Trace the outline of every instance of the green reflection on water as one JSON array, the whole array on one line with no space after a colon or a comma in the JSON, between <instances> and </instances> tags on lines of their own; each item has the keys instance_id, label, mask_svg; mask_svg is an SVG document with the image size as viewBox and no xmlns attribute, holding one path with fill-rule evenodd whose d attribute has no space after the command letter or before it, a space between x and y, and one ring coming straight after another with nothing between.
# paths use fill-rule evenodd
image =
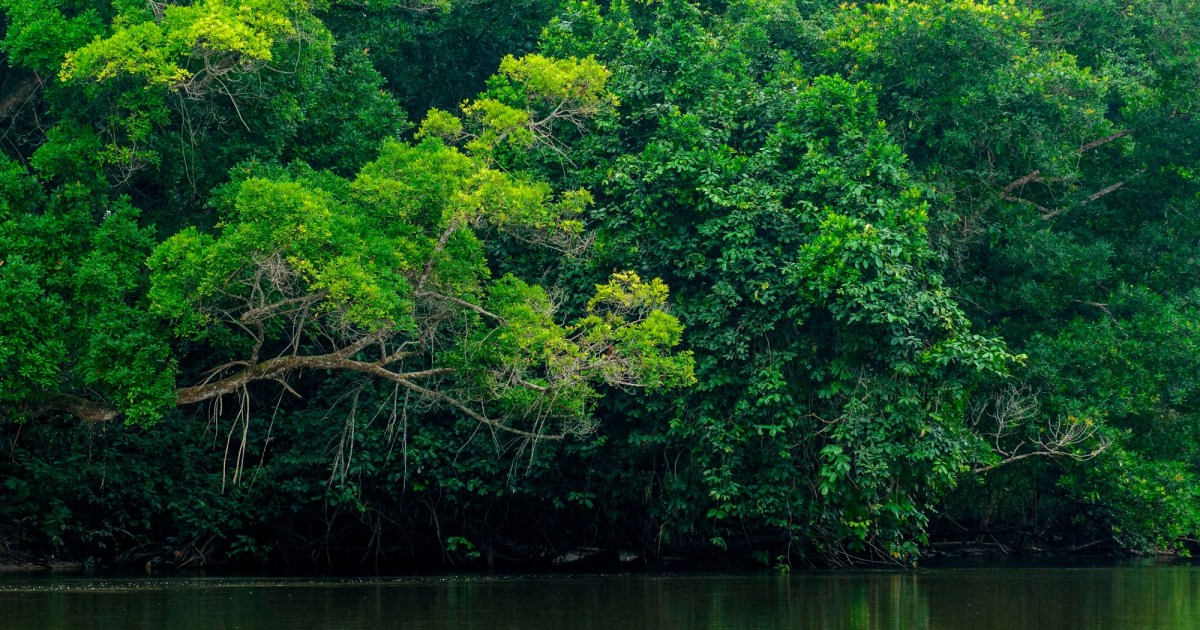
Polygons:
<instances>
[{"instance_id":1,"label":"green reflection on water","mask_svg":"<svg viewBox=\"0 0 1200 630\"><path fill-rule=\"evenodd\" d=\"M221 629L292 628L563 628L568 630L654 628L987 629L1099 629L1152 628L1194 630L1200 627L1200 566L1136 568L931 570L912 573L803 573L780 576L538 576L522 578L473 578L341 581L193 579L33 579L0 581L0 629L87 628Z\"/></svg>"}]
</instances>

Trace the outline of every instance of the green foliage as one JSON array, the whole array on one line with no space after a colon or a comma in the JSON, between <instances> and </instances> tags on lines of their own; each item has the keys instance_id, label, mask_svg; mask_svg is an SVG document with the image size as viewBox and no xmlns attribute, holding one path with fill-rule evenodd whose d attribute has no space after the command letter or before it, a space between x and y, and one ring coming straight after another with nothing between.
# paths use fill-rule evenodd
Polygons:
<instances>
[{"instance_id":1,"label":"green foliage","mask_svg":"<svg viewBox=\"0 0 1200 630\"><path fill-rule=\"evenodd\" d=\"M1199 365L1200 13L1194 0L895 0L860 4L778 0L618 2L523 0L396 2L0 0L6 68L0 107L0 384L0 537L31 553L120 563L363 562L366 556L436 566L548 557L580 545L745 557L764 563L912 561L927 538L1024 532L1009 544L1174 550L1200 529L1195 490L1200 453ZM208 415L207 430L189 420L188 409Z\"/></svg>"},{"instance_id":2,"label":"green foliage","mask_svg":"<svg viewBox=\"0 0 1200 630\"><path fill-rule=\"evenodd\" d=\"M1163 547L1197 526L1190 493L1164 491L1192 475L1193 403L1177 376L1193 369L1182 364L1195 335L1186 322L1196 284L1178 253L1193 250L1182 235L1195 232L1187 214L1169 210L1194 207L1196 191L1188 174L1198 154L1186 137L1195 124L1190 114L1200 73L1190 35L1197 26L1194 9L1181 3L1044 2L1031 5L938 1L842 7L834 11L823 59L849 75L879 86L881 114L912 160L915 171L938 188L931 211L932 235L951 264L947 272L965 296L972 317L1030 358L1019 377L1032 404L1022 429L1003 424L988 430L1013 441L1000 449L1010 457L1021 455L1019 443L1040 444L1057 429L1084 422L1095 433L1064 450L1054 465L1028 466L1027 493L1050 493L1061 499L1041 519L1063 530L1047 536L1086 542L1107 536L1128 547ZM1120 470L1138 470L1144 479L1175 480L1144 486ZM982 509L956 518L982 520ZM1176 436L1171 446L1159 437L1162 430Z\"/></svg>"},{"instance_id":3,"label":"green foliage","mask_svg":"<svg viewBox=\"0 0 1200 630\"><path fill-rule=\"evenodd\" d=\"M416 146L389 141L353 182L297 165L264 177L253 170L215 195L226 214L217 237L189 228L160 244L150 258L152 311L176 323L178 334L196 339L224 340L236 332L246 332L253 347L244 372L231 383L243 383L292 370L282 356L258 365L261 350L287 338L297 367L340 368L381 375L421 395L434 397L472 415L465 401L486 407L494 402L501 418L533 418L531 436L540 435L548 419L568 418L567 432L585 432L596 381L625 386L687 385L692 380L690 356L670 354L680 340L680 324L664 311L666 287L659 281L644 283L635 275L617 275L610 284L599 287L585 318L562 326L544 289L507 275L492 283L480 235L491 230L534 236L560 229L576 231L582 193L569 194L563 203L553 203L548 185L493 169L488 162L428 138ZM413 384L413 379L442 374L461 376L461 392L448 395ZM330 355L296 358L300 346L331 340L338 349ZM430 371L389 372L390 364L426 360ZM373 344L388 349L372 364L357 360L355 356ZM201 400L210 396L201 384L192 390Z\"/></svg>"},{"instance_id":4,"label":"green foliage","mask_svg":"<svg viewBox=\"0 0 1200 630\"><path fill-rule=\"evenodd\" d=\"M143 301L146 279L136 262L147 255L154 242L151 231L137 227L138 212L123 198L110 203L92 198L77 188L69 187L51 196L42 196L33 179L8 164L7 211L0 224L0 294L11 306L0 321L0 355L4 368L0 401L30 411L43 397L60 389L89 389L112 401L133 422L151 422L172 402L173 373L166 341L156 323L146 315Z\"/></svg>"},{"instance_id":5,"label":"green foliage","mask_svg":"<svg viewBox=\"0 0 1200 630\"><path fill-rule=\"evenodd\" d=\"M882 113L908 154L921 166L937 164L937 169L998 180L1003 184L1036 168L1046 177L1073 177L1080 138L1101 138L1114 130L1105 121L1105 82L1063 50L1037 48L1031 34L1041 14L1011 2L937 1L929 2L898 1L862 6L850 5L835 12L833 27L825 32L829 47L825 53L835 69L870 82L879 90Z\"/></svg>"},{"instance_id":6,"label":"green foliage","mask_svg":"<svg viewBox=\"0 0 1200 630\"><path fill-rule=\"evenodd\" d=\"M167 5L158 16L150 9L121 14L112 35L106 38L98 37L87 45L66 54L58 77L64 82L83 79L102 81L124 75L134 76L152 87L165 86L177 90L195 91L203 84L216 80L239 65L243 69L272 59L272 47L277 38L297 35L289 14L304 7L299 4L276 0L230 3L221 0L205 0L195 5ZM187 66L197 63L196 70Z\"/></svg>"},{"instance_id":7,"label":"green foliage","mask_svg":"<svg viewBox=\"0 0 1200 630\"><path fill-rule=\"evenodd\" d=\"M466 140L466 148L478 155L489 153L506 144L521 151L539 144L557 148L556 129L571 124L577 131L584 128L586 121L619 105L617 98L605 89L610 73L591 56L581 60L576 58L552 59L534 54L517 59L509 55L501 61L500 73L490 81L490 91L483 98L463 103L462 112L472 123L470 131L465 131L462 121L440 110L432 110L417 135L441 137L451 141Z\"/></svg>"},{"instance_id":8,"label":"green foliage","mask_svg":"<svg viewBox=\"0 0 1200 630\"><path fill-rule=\"evenodd\" d=\"M364 51L386 79L387 89L413 120L422 116L431 108L454 110L465 99L475 97L506 55L519 57L534 50L538 33L558 9L559 0L480 0L468 2L396 2L389 0L383 2L355 3L335 3L321 13L321 17L345 47Z\"/></svg>"},{"instance_id":9,"label":"green foliage","mask_svg":"<svg viewBox=\"0 0 1200 630\"><path fill-rule=\"evenodd\" d=\"M4 37L3 47L7 54L10 66L25 68L46 76L53 76L59 71L66 53L85 44L102 33L104 26L103 16L108 15L111 9L103 4L91 6L84 2L69 2L12 0L0 4L0 9L5 13L7 27Z\"/></svg>"},{"instance_id":10,"label":"green foliage","mask_svg":"<svg viewBox=\"0 0 1200 630\"><path fill-rule=\"evenodd\" d=\"M417 264L408 258L421 246L406 238L405 224L388 222L388 216L351 207L346 183L303 169L297 176L274 179L251 177L229 186L229 206L219 239L190 228L160 245L148 263L155 276L150 295L155 311L180 322L182 332L195 332L207 319L201 307L227 291L231 279L243 274L263 273L256 264L276 258L284 268L277 273L294 277L271 279L282 291L286 282L300 282L297 293L325 293L324 309L346 308L346 323L359 326L392 325L403 327L410 288L402 273ZM332 184L338 187L330 191L319 186ZM283 299L273 293L268 300Z\"/></svg>"},{"instance_id":11,"label":"green foliage","mask_svg":"<svg viewBox=\"0 0 1200 630\"><path fill-rule=\"evenodd\" d=\"M749 11L749 18L709 19L689 4L670 1L659 6L640 37L622 30L635 19L629 6L614 5L607 16L584 4L570 7L571 20L548 28L544 45L551 54L607 53L622 117L603 119L568 157L583 167L579 179L594 191L607 259L663 277L676 293L675 312L688 329L684 341L696 354L698 391L685 397L688 412L670 423L669 439L680 442L694 465L686 474L707 491L684 502L686 523L707 515L712 536L722 540L734 529L766 526L782 530L802 548L833 558L912 556L934 497L955 483L971 438L960 415L973 380L1004 372L1012 359L996 341L973 335L941 279L926 235L927 203L906 168L904 156L879 123L872 86L832 77L808 78L785 51L770 49L769 17ZM601 34L623 33L616 48Z\"/></svg>"}]
</instances>

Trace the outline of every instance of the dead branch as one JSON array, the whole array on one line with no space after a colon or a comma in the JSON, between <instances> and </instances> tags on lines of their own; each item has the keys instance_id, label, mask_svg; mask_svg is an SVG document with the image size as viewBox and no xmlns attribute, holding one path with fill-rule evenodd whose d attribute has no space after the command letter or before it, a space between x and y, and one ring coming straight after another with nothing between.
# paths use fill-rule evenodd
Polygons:
<instances>
[{"instance_id":1,"label":"dead branch","mask_svg":"<svg viewBox=\"0 0 1200 630\"><path fill-rule=\"evenodd\" d=\"M73 395L64 393L55 393L45 397L39 410L39 416L47 412L56 411L64 412L86 421L93 422L106 422L111 421L121 416L121 412L114 407L105 403L97 402Z\"/></svg>"},{"instance_id":2,"label":"dead branch","mask_svg":"<svg viewBox=\"0 0 1200 630\"><path fill-rule=\"evenodd\" d=\"M1095 149L1112 142L1131 135L1136 130L1132 128L1122 130L1105 137L1086 143L1078 148L1077 152L1081 154Z\"/></svg>"},{"instance_id":3,"label":"dead branch","mask_svg":"<svg viewBox=\"0 0 1200 630\"><path fill-rule=\"evenodd\" d=\"M1118 190L1126 185L1129 180L1123 180L1098 191L1088 196L1081 204L1085 204L1093 202ZM1133 175L1135 177L1145 173L1147 169L1141 169Z\"/></svg>"},{"instance_id":4,"label":"dead branch","mask_svg":"<svg viewBox=\"0 0 1200 630\"><path fill-rule=\"evenodd\" d=\"M444 250L453 234L459 229L459 221L457 217L452 219L441 235L436 245L424 267L421 275L415 287L418 292L423 289L430 278L439 256Z\"/></svg>"},{"instance_id":5,"label":"dead branch","mask_svg":"<svg viewBox=\"0 0 1200 630\"><path fill-rule=\"evenodd\" d=\"M1003 190L1003 194L1008 195L1012 193L1015 189L1021 188L1030 183L1041 181L1040 170L1035 170L1027 174L1014 180L1005 186Z\"/></svg>"},{"instance_id":6,"label":"dead branch","mask_svg":"<svg viewBox=\"0 0 1200 630\"><path fill-rule=\"evenodd\" d=\"M1099 428L1094 422L1069 416L1052 418L1045 427L1038 427L1036 437L1028 437L1028 422L1039 415L1038 395L1026 385L1009 387L996 394L994 398L972 409L971 421L978 428L982 428L981 434L991 439L993 452L1001 458L989 464L975 466L971 472L982 474L1002 466L1033 457L1065 457L1081 462L1094 458L1110 446L1111 441L1097 432ZM1083 447L1087 444L1094 444L1089 450Z\"/></svg>"},{"instance_id":7,"label":"dead branch","mask_svg":"<svg viewBox=\"0 0 1200 630\"><path fill-rule=\"evenodd\" d=\"M410 372L391 373L381 361L371 362L357 361L349 358L357 343L334 352L321 355L283 355L248 367L238 373L215 382L204 383L176 390L176 403L182 405L198 403L232 393L251 383L267 380L279 380L292 372L308 369L323 369L359 372L380 375L386 371L389 379L399 378L409 381L453 374L454 370L450 368L441 368Z\"/></svg>"}]
</instances>

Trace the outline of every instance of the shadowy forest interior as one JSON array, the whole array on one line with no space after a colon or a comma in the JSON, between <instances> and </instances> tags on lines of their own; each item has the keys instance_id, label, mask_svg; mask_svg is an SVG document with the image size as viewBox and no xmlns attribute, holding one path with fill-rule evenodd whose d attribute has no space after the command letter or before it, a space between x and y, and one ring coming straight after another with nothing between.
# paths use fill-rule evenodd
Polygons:
<instances>
[{"instance_id":1,"label":"shadowy forest interior","mask_svg":"<svg viewBox=\"0 0 1200 630\"><path fill-rule=\"evenodd\" d=\"M613 565L621 558L743 566L903 565L957 550L1187 553L1200 529L1200 4L1195 0L892 0L879 4L797 0L1 0L0 149L0 560L126 566L371 570L546 567L570 551Z\"/></svg>"}]
</instances>

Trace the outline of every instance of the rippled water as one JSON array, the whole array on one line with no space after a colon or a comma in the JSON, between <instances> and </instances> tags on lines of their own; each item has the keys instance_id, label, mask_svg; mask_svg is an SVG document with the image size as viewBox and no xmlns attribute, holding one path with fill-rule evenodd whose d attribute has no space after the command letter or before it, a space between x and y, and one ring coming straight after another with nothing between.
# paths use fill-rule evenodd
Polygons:
<instances>
[{"instance_id":1,"label":"rippled water","mask_svg":"<svg viewBox=\"0 0 1200 630\"><path fill-rule=\"evenodd\" d=\"M0 578L0 625L2 629L80 628L228 629L277 628L425 628L615 629L650 628L1023 629L1200 629L1200 566L924 570L910 573L872 572L713 576L679 575L550 576L332 580L189 578L100 579L96 578Z\"/></svg>"}]
</instances>

